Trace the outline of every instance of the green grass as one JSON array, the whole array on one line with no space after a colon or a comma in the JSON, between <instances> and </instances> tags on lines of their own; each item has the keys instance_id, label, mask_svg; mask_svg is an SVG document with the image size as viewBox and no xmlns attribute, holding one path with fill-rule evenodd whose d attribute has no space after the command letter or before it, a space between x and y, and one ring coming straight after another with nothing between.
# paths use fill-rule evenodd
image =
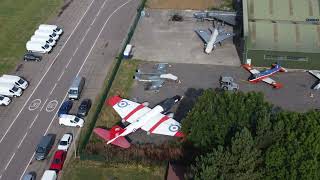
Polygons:
<instances>
[{"instance_id":1,"label":"green grass","mask_svg":"<svg viewBox=\"0 0 320 180\"><path fill-rule=\"evenodd\" d=\"M160 180L164 179L165 173L165 166L149 166L149 167L138 165L121 164L113 165L108 163L104 163L92 161L85 161L73 160L72 162L68 163L67 167L64 168L61 180L106 180L111 179L128 180L126 179L135 180Z\"/></svg>"},{"instance_id":2,"label":"green grass","mask_svg":"<svg viewBox=\"0 0 320 180\"><path fill-rule=\"evenodd\" d=\"M12 71L21 59L22 55L26 51L25 46L26 43L36 29L39 24L44 23L51 17L57 14L58 11L64 0L27 0L29 1L21 0L1 0L0 3L0 74L5 73Z\"/></svg>"}]
</instances>

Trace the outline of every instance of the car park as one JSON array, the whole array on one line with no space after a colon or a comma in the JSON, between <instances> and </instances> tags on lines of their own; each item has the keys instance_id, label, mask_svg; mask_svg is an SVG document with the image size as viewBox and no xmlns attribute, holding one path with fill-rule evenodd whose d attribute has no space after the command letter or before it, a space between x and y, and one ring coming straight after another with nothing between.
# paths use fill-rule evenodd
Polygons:
<instances>
[{"instance_id":1,"label":"car park","mask_svg":"<svg viewBox=\"0 0 320 180\"><path fill-rule=\"evenodd\" d=\"M72 115L62 114L59 118L59 125L69 126L72 127L83 127L84 121L84 120L74 115Z\"/></svg>"},{"instance_id":2,"label":"car park","mask_svg":"<svg viewBox=\"0 0 320 180\"><path fill-rule=\"evenodd\" d=\"M22 95L22 89L18 87L13 84L9 83L0 83L0 95L11 97L18 97Z\"/></svg>"},{"instance_id":3,"label":"car park","mask_svg":"<svg viewBox=\"0 0 320 180\"><path fill-rule=\"evenodd\" d=\"M22 180L36 180L36 173L34 172L29 172L23 176Z\"/></svg>"},{"instance_id":4,"label":"car park","mask_svg":"<svg viewBox=\"0 0 320 180\"><path fill-rule=\"evenodd\" d=\"M33 35L30 39L30 41L37 42L44 42L51 46L54 46L56 43L56 41L51 38L43 36L41 36Z\"/></svg>"},{"instance_id":5,"label":"car park","mask_svg":"<svg viewBox=\"0 0 320 180\"><path fill-rule=\"evenodd\" d=\"M66 100L68 101L63 102L58 111L58 117L59 117L63 114L68 114L71 109L73 105L73 102L70 100Z\"/></svg>"},{"instance_id":6,"label":"car park","mask_svg":"<svg viewBox=\"0 0 320 180\"><path fill-rule=\"evenodd\" d=\"M63 32L62 28L57 27L59 26L54 25L44 24L40 24L38 29L43 30L51 30L56 33L56 34L61 35Z\"/></svg>"},{"instance_id":7,"label":"car park","mask_svg":"<svg viewBox=\"0 0 320 180\"><path fill-rule=\"evenodd\" d=\"M10 83L15 85L20 88L25 89L28 87L28 82L24 79L18 76L13 75L9 75L5 74L1 76L0 79L0 83Z\"/></svg>"},{"instance_id":8,"label":"car park","mask_svg":"<svg viewBox=\"0 0 320 180\"><path fill-rule=\"evenodd\" d=\"M77 116L79 117L83 117L87 116L89 109L90 111L91 105L91 100L89 99L84 99L81 103L79 107L78 108Z\"/></svg>"},{"instance_id":9,"label":"car park","mask_svg":"<svg viewBox=\"0 0 320 180\"><path fill-rule=\"evenodd\" d=\"M45 171L41 179L42 180L56 180L57 178L57 174L55 170L45 170Z\"/></svg>"},{"instance_id":10,"label":"car park","mask_svg":"<svg viewBox=\"0 0 320 180\"><path fill-rule=\"evenodd\" d=\"M53 157L53 159L50 166L50 170L53 170L58 171L62 170L64 162L65 161L67 152L63 150L59 150L57 151L56 151Z\"/></svg>"},{"instance_id":11,"label":"car park","mask_svg":"<svg viewBox=\"0 0 320 180\"><path fill-rule=\"evenodd\" d=\"M2 95L0 95L0 105L2 105L6 106L10 104L11 100L10 98Z\"/></svg>"},{"instance_id":12,"label":"car park","mask_svg":"<svg viewBox=\"0 0 320 180\"><path fill-rule=\"evenodd\" d=\"M38 62L42 60L42 56L38 55L34 53L29 52L25 54L24 57L24 61L37 61Z\"/></svg>"},{"instance_id":13,"label":"car park","mask_svg":"<svg viewBox=\"0 0 320 180\"><path fill-rule=\"evenodd\" d=\"M53 134L47 134L47 135L42 137L38 145L37 146L35 154L35 159L38 160L42 160L46 158L52 148L53 145L55 140L55 135Z\"/></svg>"},{"instance_id":14,"label":"car park","mask_svg":"<svg viewBox=\"0 0 320 180\"><path fill-rule=\"evenodd\" d=\"M67 133L65 134L64 134L60 141L57 149L60 150L68 151L69 148L72 142L73 138L72 134L68 133Z\"/></svg>"},{"instance_id":15,"label":"car park","mask_svg":"<svg viewBox=\"0 0 320 180\"><path fill-rule=\"evenodd\" d=\"M35 31L34 35L45 36L46 36L53 39L53 40L57 40L59 39L59 35L58 35L51 30L52 31L48 30L39 30L39 29Z\"/></svg>"}]
</instances>

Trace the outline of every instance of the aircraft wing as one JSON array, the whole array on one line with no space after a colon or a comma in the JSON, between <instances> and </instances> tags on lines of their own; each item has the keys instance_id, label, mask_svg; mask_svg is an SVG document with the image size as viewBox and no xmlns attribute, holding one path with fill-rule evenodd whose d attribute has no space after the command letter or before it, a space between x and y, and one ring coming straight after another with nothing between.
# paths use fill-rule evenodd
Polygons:
<instances>
[{"instance_id":1,"label":"aircraft wing","mask_svg":"<svg viewBox=\"0 0 320 180\"><path fill-rule=\"evenodd\" d=\"M253 67L248 64L245 64L242 66L252 74L257 74L261 72L257 70L252 68Z\"/></svg>"},{"instance_id":2,"label":"aircraft wing","mask_svg":"<svg viewBox=\"0 0 320 180\"><path fill-rule=\"evenodd\" d=\"M209 30L195 30L196 34L202 39L205 44L207 44L208 43L210 39L211 33Z\"/></svg>"},{"instance_id":3,"label":"aircraft wing","mask_svg":"<svg viewBox=\"0 0 320 180\"><path fill-rule=\"evenodd\" d=\"M275 88L277 88L277 89L282 87L282 84L278 83L274 80L268 77L266 78L261 79L262 81L271 85Z\"/></svg>"},{"instance_id":4,"label":"aircraft wing","mask_svg":"<svg viewBox=\"0 0 320 180\"><path fill-rule=\"evenodd\" d=\"M154 134L158 134L172 136L182 137L184 136L182 132L180 131L181 127L180 123L166 115L159 113L159 114L153 117L148 121L149 122L140 128L143 130Z\"/></svg>"},{"instance_id":5,"label":"aircraft wing","mask_svg":"<svg viewBox=\"0 0 320 180\"><path fill-rule=\"evenodd\" d=\"M108 104L113 107L115 111L119 114L122 119L130 123L137 121L137 119L143 115L151 110L150 108L146 107L142 104L137 103L126 99L122 99L121 97L117 96L113 96L107 100L107 104Z\"/></svg>"},{"instance_id":6,"label":"aircraft wing","mask_svg":"<svg viewBox=\"0 0 320 180\"><path fill-rule=\"evenodd\" d=\"M221 32L223 33L219 33L219 35L217 37L215 42L213 43L215 44L220 43L229 38L233 37L235 34L233 33L225 32Z\"/></svg>"}]
</instances>

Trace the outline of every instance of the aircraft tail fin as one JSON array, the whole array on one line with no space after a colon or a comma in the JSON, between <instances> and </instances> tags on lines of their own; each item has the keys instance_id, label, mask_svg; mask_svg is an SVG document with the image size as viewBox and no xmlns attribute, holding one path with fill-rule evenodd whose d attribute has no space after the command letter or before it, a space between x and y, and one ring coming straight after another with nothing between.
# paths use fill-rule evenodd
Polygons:
<instances>
[{"instance_id":1,"label":"aircraft tail fin","mask_svg":"<svg viewBox=\"0 0 320 180\"><path fill-rule=\"evenodd\" d=\"M112 139L121 135L121 134L126 130L120 127L121 126L115 125L117 126L113 126L110 130L110 139Z\"/></svg>"},{"instance_id":2,"label":"aircraft tail fin","mask_svg":"<svg viewBox=\"0 0 320 180\"><path fill-rule=\"evenodd\" d=\"M130 147L130 143L127 141L125 137L117 135L119 132L123 130L120 126L114 126L112 129L108 130L101 128L95 128L93 132L105 141L117 146L121 147L122 148L128 148ZM118 129L119 128L121 129Z\"/></svg>"}]
</instances>

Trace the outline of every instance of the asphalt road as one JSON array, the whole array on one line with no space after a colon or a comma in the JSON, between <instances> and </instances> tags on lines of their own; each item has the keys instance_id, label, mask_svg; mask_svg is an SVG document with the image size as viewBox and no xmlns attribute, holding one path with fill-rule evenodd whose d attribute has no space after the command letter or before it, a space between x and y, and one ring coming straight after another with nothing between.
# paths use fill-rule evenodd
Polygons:
<instances>
[{"instance_id":1,"label":"asphalt road","mask_svg":"<svg viewBox=\"0 0 320 180\"><path fill-rule=\"evenodd\" d=\"M117 44L119 47L124 37L125 33L114 33L124 22L129 27L134 13L139 2L138 0L91 0L90 4L83 15L79 16L79 20L74 28L51 63L44 73L42 77L38 82L34 82L35 86L33 90L21 108L17 109L17 115L12 119L10 119L10 124L1 127L0 136L0 179L19 179L25 172L34 155L34 150L42 135L46 134L50 130L52 123L54 127L58 124L57 111L67 95L67 90L73 78L80 74L90 56L91 56L97 42L102 37L112 39L118 39ZM55 131L59 132L63 131L70 132L72 128L62 128ZM115 58L111 58L106 61L111 61ZM39 179L43 174L38 174Z\"/></svg>"}]
</instances>

